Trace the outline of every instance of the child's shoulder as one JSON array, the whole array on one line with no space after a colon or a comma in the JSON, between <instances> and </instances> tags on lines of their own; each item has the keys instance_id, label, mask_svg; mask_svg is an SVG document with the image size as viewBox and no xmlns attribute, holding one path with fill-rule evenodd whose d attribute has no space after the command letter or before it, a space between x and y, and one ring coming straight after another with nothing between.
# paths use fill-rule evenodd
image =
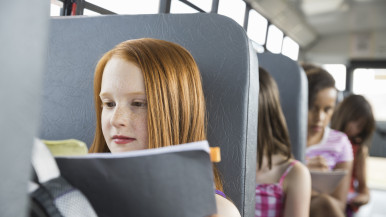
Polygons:
<instances>
[{"instance_id":1,"label":"child's shoulder","mask_svg":"<svg viewBox=\"0 0 386 217\"><path fill-rule=\"evenodd\" d=\"M337 145L340 146L350 146L351 148L351 143L348 138L346 134L340 131L332 129L331 128L326 142L326 144L327 144L335 146Z\"/></svg>"},{"instance_id":2,"label":"child's shoulder","mask_svg":"<svg viewBox=\"0 0 386 217\"><path fill-rule=\"evenodd\" d=\"M343 140L347 140L348 142L348 138L346 134L340 131L333 129L329 129L329 133L328 138L330 140L336 140L338 141Z\"/></svg>"},{"instance_id":3,"label":"child's shoulder","mask_svg":"<svg viewBox=\"0 0 386 217\"><path fill-rule=\"evenodd\" d=\"M232 202L220 195L216 194L215 196L218 215L224 217L239 217L241 216L238 209L237 208Z\"/></svg>"},{"instance_id":4,"label":"child's shoulder","mask_svg":"<svg viewBox=\"0 0 386 217\"><path fill-rule=\"evenodd\" d=\"M293 163L293 168L291 169L292 173L302 174L301 173L309 174L309 170L308 169L302 162L295 160L290 160L295 163Z\"/></svg>"},{"instance_id":5,"label":"child's shoulder","mask_svg":"<svg viewBox=\"0 0 386 217\"><path fill-rule=\"evenodd\" d=\"M295 160L291 160L291 162L294 162L293 165L286 178L286 186L297 185L299 185L304 182L310 182L311 178L310 173L308 169L304 164L299 161Z\"/></svg>"}]
</instances>

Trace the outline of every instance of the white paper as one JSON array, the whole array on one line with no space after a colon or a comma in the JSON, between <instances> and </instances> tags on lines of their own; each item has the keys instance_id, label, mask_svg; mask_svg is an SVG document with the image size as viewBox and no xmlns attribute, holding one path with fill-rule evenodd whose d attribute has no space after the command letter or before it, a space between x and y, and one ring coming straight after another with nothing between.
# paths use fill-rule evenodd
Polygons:
<instances>
[{"instance_id":1,"label":"white paper","mask_svg":"<svg viewBox=\"0 0 386 217\"><path fill-rule=\"evenodd\" d=\"M77 156L60 156L60 158L72 158L76 159L77 158L81 159L88 158L125 158L130 157L145 156L161 154L166 153L180 152L198 150L202 150L210 154L210 150L208 142L206 140L202 140L204 141L201 141L171 146L158 148L150 149L139 150L126 152L117 153L111 154L113 153L93 153L85 155Z\"/></svg>"},{"instance_id":2,"label":"white paper","mask_svg":"<svg viewBox=\"0 0 386 217\"><path fill-rule=\"evenodd\" d=\"M342 179L347 173L347 171L345 170L322 171L321 171L317 171L313 170L315 171L310 171L311 175L312 183L312 189L321 193L326 193L328 194L333 192L336 188Z\"/></svg>"}]
</instances>

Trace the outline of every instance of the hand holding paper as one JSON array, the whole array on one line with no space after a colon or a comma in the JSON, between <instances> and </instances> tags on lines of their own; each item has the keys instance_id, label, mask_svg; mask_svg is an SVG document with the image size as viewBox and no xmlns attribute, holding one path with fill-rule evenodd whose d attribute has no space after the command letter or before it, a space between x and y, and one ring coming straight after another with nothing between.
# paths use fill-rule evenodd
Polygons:
<instances>
[{"instance_id":1,"label":"hand holding paper","mask_svg":"<svg viewBox=\"0 0 386 217\"><path fill-rule=\"evenodd\" d=\"M307 160L307 166L310 170L319 171L328 171L329 169L328 165L324 157L320 156L318 156L314 157L305 159Z\"/></svg>"}]
</instances>

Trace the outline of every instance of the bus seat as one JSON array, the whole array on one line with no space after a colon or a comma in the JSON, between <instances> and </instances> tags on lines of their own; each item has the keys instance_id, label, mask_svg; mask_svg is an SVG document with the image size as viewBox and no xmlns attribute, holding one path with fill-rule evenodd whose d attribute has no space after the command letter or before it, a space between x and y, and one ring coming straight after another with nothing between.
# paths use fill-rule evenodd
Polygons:
<instances>
[{"instance_id":1,"label":"bus seat","mask_svg":"<svg viewBox=\"0 0 386 217\"><path fill-rule=\"evenodd\" d=\"M211 145L221 147L222 160L218 165L224 181L224 190L239 209L242 216L254 216L255 180L257 135L258 75L257 58L242 27L229 18L215 14L155 14L153 15L115 15L88 17L51 18L48 57L48 70L44 77L41 123L39 134L40 138L48 140L77 139L83 141L90 147L93 139L95 123L93 99L93 73L97 62L102 55L117 44L126 40L147 37L156 38L175 42L187 48L192 54L197 62L202 74L204 91L207 103L208 117L208 140Z\"/></svg>"},{"instance_id":2,"label":"bus seat","mask_svg":"<svg viewBox=\"0 0 386 217\"><path fill-rule=\"evenodd\" d=\"M32 147L38 126L38 119L40 100L40 86L44 69L49 25L47 17L49 13L49 5L46 0L39 0L32 2L28 0L21 0L17 1L11 1L1 6L0 19L4 21L0 26L0 59L1 64L0 81L0 99L3 104L0 110L0 136L1 140L0 163L0 174L1 178L0 187L0 216L27 216L28 202L27 187L31 172L31 168L30 164Z\"/></svg>"},{"instance_id":3,"label":"bus seat","mask_svg":"<svg viewBox=\"0 0 386 217\"><path fill-rule=\"evenodd\" d=\"M267 70L272 75L276 82L277 82L280 94L280 99L284 115L285 116L289 132L292 148L292 152L295 158L303 162L304 162L304 158L307 138L308 91L308 82L305 73L298 63L283 55L279 54L275 54L268 52L263 53L258 53L259 65Z\"/></svg>"}]
</instances>

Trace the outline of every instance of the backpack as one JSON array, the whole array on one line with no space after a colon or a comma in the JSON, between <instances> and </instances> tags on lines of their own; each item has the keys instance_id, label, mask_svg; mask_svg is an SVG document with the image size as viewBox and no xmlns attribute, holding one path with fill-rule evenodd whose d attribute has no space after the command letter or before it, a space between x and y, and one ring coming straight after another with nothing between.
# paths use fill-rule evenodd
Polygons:
<instances>
[{"instance_id":1,"label":"backpack","mask_svg":"<svg viewBox=\"0 0 386 217\"><path fill-rule=\"evenodd\" d=\"M46 146L43 142L35 138L32 154L32 165L35 173L33 179L29 184L29 196L30 200L29 217L95 217L97 216L92 206L82 192L75 188L62 177L60 176L60 172L54 158Z\"/></svg>"}]
</instances>

